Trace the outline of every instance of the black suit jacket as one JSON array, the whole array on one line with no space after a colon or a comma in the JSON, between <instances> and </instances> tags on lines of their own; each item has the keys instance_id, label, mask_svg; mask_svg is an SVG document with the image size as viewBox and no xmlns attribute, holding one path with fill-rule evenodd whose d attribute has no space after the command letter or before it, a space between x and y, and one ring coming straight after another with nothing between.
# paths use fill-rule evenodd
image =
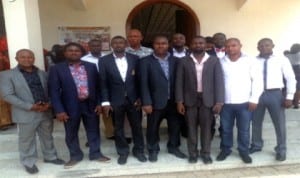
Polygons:
<instances>
[{"instance_id":1,"label":"black suit jacket","mask_svg":"<svg viewBox=\"0 0 300 178\"><path fill-rule=\"evenodd\" d=\"M78 95L76 85L73 78L67 62L62 62L50 68L48 84L51 101L51 103L54 109L55 113L65 112L71 117L80 117L80 107L79 109L80 102L78 99ZM87 75L89 94L88 103L89 101L89 109L93 112L97 104L100 104L99 75L96 66L92 63L81 61L82 65L84 65Z\"/></svg>"},{"instance_id":2,"label":"black suit jacket","mask_svg":"<svg viewBox=\"0 0 300 178\"><path fill-rule=\"evenodd\" d=\"M215 57L210 56L204 64L203 68L202 77L202 85L203 89L202 93L204 106L211 107L216 103L224 103L224 84L223 73L219 59ZM191 107L197 105L197 82L195 65L193 59L189 56L184 59L179 61L177 69L176 78L176 102L183 102L185 106Z\"/></svg>"},{"instance_id":3,"label":"black suit jacket","mask_svg":"<svg viewBox=\"0 0 300 178\"><path fill-rule=\"evenodd\" d=\"M175 71L178 59L171 56L168 58L169 66L169 83L158 60L152 55L142 58L140 68L141 77L140 88L142 105L144 106L148 105L152 105L154 109L163 109L167 104L168 100L175 101L175 93L174 95L175 89Z\"/></svg>"},{"instance_id":4,"label":"black suit jacket","mask_svg":"<svg viewBox=\"0 0 300 178\"><path fill-rule=\"evenodd\" d=\"M132 104L139 98L138 83L138 67L139 57L128 53L125 54L128 66L125 83L122 79L116 63L113 54L106 55L99 60L99 68L101 88L101 97L102 101L109 101L112 107L123 105L127 96L129 100Z\"/></svg>"}]
</instances>

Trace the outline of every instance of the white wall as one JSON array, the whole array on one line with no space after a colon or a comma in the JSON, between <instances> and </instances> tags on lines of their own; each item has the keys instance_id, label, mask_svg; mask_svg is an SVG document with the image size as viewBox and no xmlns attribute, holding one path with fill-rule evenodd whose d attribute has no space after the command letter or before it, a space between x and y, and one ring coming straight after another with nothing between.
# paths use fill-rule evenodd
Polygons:
<instances>
[{"instance_id":1,"label":"white wall","mask_svg":"<svg viewBox=\"0 0 300 178\"><path fill-rule=\"evenodd\" d=\"M300 9L300 0L247 0L243 7L239 9L237 6L237 0L181 0L194 10L199 19L201 28L201 35L207 36L217 32L223 32L229 37L239 37L243 45L243 50L247 53L255 55L257 53L256 44L259 39L265 37L269 37L273 39L276 46L274 51L282 53L283 50L289 49L292 44L297 42L300 43ZM79 10L74 7L71 0L39 0L39 5L42 31L43 45L45 49L50 49L53 44L58 42L58 35L57 26L111 26L111 35L125 35L125 25L128 15L133 8L143 1L141 0L85 0L87 9L85 10Z\"/></svg>"}]
</instances>

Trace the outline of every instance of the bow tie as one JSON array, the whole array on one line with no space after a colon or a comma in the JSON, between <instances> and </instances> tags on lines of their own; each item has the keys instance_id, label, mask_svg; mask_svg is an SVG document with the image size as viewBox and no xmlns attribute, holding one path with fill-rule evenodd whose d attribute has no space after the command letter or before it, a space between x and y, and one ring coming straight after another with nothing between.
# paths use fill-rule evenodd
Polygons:
<instances>
[{"instance_id":1,"label":"bow tie","mask_svg":"<svg viewBox=\"0 0 300 178\"><path fill-rule=\"evenodd\" d=\"M225 48L215 48L215 51L218 52L225 52Z\"/></svg>"}]
</instances>

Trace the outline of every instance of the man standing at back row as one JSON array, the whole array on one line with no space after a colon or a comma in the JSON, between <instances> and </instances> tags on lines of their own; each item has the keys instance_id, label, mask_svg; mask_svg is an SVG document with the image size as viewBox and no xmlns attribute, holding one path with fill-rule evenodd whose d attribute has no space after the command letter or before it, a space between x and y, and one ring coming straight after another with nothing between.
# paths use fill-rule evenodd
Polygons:
<instances>
[{"instance_id":1,"label":"man standing at back row","mask_svg":"<svg viewBox=\"0 0 300 178\"><path fill-rule=\"evenodd\" d=\"M252 123L252 142L250 150L250 153L261 151L263 146L262 132L263 118L264 120L265 110L268 109L275 128L277 141L277 145L275 148L276 156L276 160L280 161L284 161L286 158L286 129L285 108L291 107L294 94L296 90L296 82L292 67L289 61L286 57L282 56L277 56L273 54L274 45L272 40L268 38L262 38L258 43L258 49L260 53L257 59L260 64L260 71L263 75L264 91L260 97L259 102L257 108L254 113ZM283 78L286 82L286 96L283 96L282 89L284 86Z\"/></svg>"}]
</instances>

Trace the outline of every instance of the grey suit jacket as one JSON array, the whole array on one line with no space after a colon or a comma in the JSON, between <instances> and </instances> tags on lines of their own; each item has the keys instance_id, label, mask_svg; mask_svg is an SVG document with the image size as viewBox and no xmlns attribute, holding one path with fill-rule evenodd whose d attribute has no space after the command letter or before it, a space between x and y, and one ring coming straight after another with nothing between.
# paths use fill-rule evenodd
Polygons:
<instances>
[{"instance_id":1,"label":"grey suit jacket","mask_svg":"<svg viewBox=\"0 0 300 178\"><path fill-rule=\"evenodd\" d=\"M202 75L202 85L203 89L202 93L203 99L203 104L207 107L211 107L217 103L224 103L224 86L223 73L219 59L215 57L210 56L206 62L204 63ZM197 82L195 65L193 60L189 55L179 61L177 68L176 74L176 78L175 95L176 102L183 102L185 106L190 107L197 105Z\"/></svg>"},{"instance_id":2,"label":"grey suit jacket","mask_svg":"<svg viewBox=\"0 0 300 178\"><path fill-rule=\"evenodd\" d=\"M45 112L41 113L32 111L30 109L34 103L34 99L31 92L29 87L23 75L19 70L17 66L15 68L6 71L0 72L0 94L1 98L12 105L12 116L13 122L18 123L27 123L31 122L35 119L47 119L51 118L51 112ZM38 74L39 76L47 97L48 97L47 84L47 76L45 72L38 70Z\"/></svg>"}]
</instances>

